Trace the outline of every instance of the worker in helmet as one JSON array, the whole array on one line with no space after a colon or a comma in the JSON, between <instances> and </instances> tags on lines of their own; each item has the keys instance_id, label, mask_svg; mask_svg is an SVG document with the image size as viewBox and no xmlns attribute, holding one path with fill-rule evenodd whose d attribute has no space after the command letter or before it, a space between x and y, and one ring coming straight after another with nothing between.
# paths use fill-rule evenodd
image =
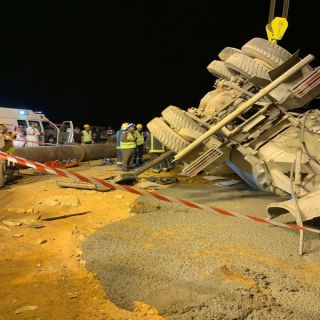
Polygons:
<instances>
[{"instance_id":1,"label":"worker in helmet","mask_svg":"<svg viewBox=\"0 0 320 320\"><path fill-rule=\"evenodd\" d=\"M85 124L83 127L84 129L81 133L81 143L84 144L91 144L93 141L92 136L92 132L90 128L90 126L89 124Z\"/></svg>"},{"instance_id":2,"label":"worker in helmet","mask_svg":"<svg viewBox=\"0 0 320 320\"><path fill-rule=\"evenodd\" d=\"M129 123L124 132L122 133L120 141L120 145L122 154L122 171L126 172L133 167L133 160L136 147L136 142L137 138L135 134L136 127L133 123Z\"/></svg>"},{"instance_id":3,"label":"worker in helmet","mask_svg":"<svg viewBox=\"0 0 320 320\"><path fill-rule=\"evenodd\" d=\"M151 160L155 159L159 156L166 151L164 146L159 140L155 138L153 134L151 134L149 139L148 140L148 146L147 148L150 155ZM159 163L153 166L152 171L152 172L156 173L160 173L162 171L167 172L168 170L169 165L167 159L164 159Z\"/></svg>"},{"instance_id":4,"label":"worker in helmet","mask_svg":"<svg viewBox=\"0 0 320 320\"><path fill-rule=\"evenodd\" d=\"M121 127L116 133L116 149L117 159L116 163L120 168L122 165L122 155L120 143L121 143L121 136L122 134L126 129L128 125L128 123L122 123Z\"/></svg>"},{"instance_id":5,"label":"worker in helmet","mask_svg":"<svg viewBox=\"0 0 320 320\"><path fill-rule=\"evenodd\" d=\"M140 166L143 162L143 158L144 146L146 138L145 134L143 131L143 125L141 124L137 124L135 134L137 139L136 142L137 146L135 152L134 161L135 166Z\"/></svg>"},{"instance_id":6,"label":"worker in helmet","mask_svg":"<svg viewBox=\"0 0 320 320\"><path fill-rule=\"evenodd\" d=\"M2 120L1 122L0 120L0 151L10 154L14 152L13 140L16 134L17 133L13 132L10 135L7 131L7 128ZM0 188L4 186L6 182L7 178L6 177L6 173L7 161L3 159L0 158Z\"/></svg>"}]
</instances>

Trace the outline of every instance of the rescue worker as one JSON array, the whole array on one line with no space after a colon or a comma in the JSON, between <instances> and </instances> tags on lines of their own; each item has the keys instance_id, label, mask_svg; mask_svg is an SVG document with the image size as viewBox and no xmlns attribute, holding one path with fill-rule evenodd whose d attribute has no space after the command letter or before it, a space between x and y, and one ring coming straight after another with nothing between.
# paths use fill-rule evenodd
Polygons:
<instances>
[{"instance_id":1,"label":"rescue worker","mask_svg":"<svg viewBox=\"0 0 320 320\"><path fill-rule=\"evenodd\" d=\"M136 167L137 166L142 165L143 161L143 156L145 140L146 140L145 134L143 131L143 125L141 124L137 124L135 134L137 139L136 142L137 146L135 152L134 161L133 161Z\"/></svg>"},{"instance_id":2,"label":"rescue worker","mask_svg":"<svg viewBox=\"0 0 320 320\"><path fill-rule=\"evenodd\" d=\"M150 142L149 149L150 159L153 160L157 158L159 156L166 151L164 145L151 134L150 137ZM168 170L168 162L166 158L159 163L153 166L152 172L156 173L160 173L162 171L167 172Z\"/></svg>"},{"instance_id":3,"label":"rescue worker","mask_svg":"<svg viewBox=\"0 0 320 320\"><path fill-rule=\"evenodd\" d=\"M122 165L122 154L120 144L121 140L121 136L123 132L124 131L125 131L128 125L128 123L124 123L120 126L122 127L116 132L116 149L117 159L116 163L120 168Z\"/></svg>"},{"instance_id":4,"label":"rescue worker","mask_svg":"<svg viewBox=\"0 0 320 320\"><path fill-rule=\"evenodd\" d=\"M120 146L122 154L122 171L126 172L130 169L132 168L133 160L136 147L136 141L137 139L135 133L135 126L133 123L129 123L126 129L126 131L122 132L121 138L120 141Z\"/></svg>"},{"instance_id":5,"label":"rescue worker","mask_svg":"<svg viewBox=\"0 0 320 320\"><path fill-rule=\"evenodd\" d=\"M84 144L91 144L93 141L92 136L92 132L90 128L90 125L88 124L83 125L84 129L81 133L82 134L81 137L81 143Z\"/></svg>"},{"instance_id":6,"label":"rescue worker","mask_svg":"<svg viewBox=\"0 0 320 320\"><path fill-rule=\"evenodd\" d=\"M16 134L15 132L11 133L11 135L7 133L7 128L3 122L4 121L0 121L0 151L7 153L13 153L14 151L13 140ZM6 177L6 173L7 161L3 159L0 158L0 188L4 186L6 182L7 178Z\"/></svg>"},{"instance_id":7,"label":"rescue worker","mask_svg":"<svg viewBox=\"0 0 320 320\"><path fill-rule=\"evenodd\" d=\"M18 125L15 129L16 135L15 140L14 138L13 143L14 147L24 147L26 144L26 138L24 130L24 126L22 125Z\"/></svg>"},{"instance_id":8,"label":"rescue worker","mask_svg":"<svg viewBox=\"0 0 320 320\"><path fill-rule=\"evenodd\" d=\"M30 147L38 147L40 143L39 138L41 134L39 130L35 127L35 123L33 122L32 121L30 125L26 130L26 134L27 146Z\"/></svg>"},{"instance_id":9,"label":"rescue worker","mask_svg":"<svg viewBox=\"0 0 320 320\"><path fill-rule=\"evenodd\" d=\"M113 143L114 137L114 130L110 127L112 126L108 126L107 131L107 143Z\"/></svg>"}]
</instances>

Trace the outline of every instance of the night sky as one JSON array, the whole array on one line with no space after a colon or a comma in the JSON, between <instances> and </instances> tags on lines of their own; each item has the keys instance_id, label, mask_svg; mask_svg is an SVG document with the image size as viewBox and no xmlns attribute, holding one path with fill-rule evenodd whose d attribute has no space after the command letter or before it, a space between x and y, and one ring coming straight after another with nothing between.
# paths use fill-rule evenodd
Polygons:
<instances>
[{"instance_id":1,"label":"night sky","mask_svg":"<svg viewBox=\"0 0 320 320\"><path fill-rule=\"evenodd\" d=\"M223 1L134 0L92 1L34 1L7 1L0 3L0 34L1 38L0 61L0 106L21 107L44 111L49 118L57 122L70 119L80 125L84 123L119 126L123 122L146 123L171 104L184 108L198 105L200 98L211 89L214 79L205 68L225 46L241 47L245 42L256 36L265 37L265 26L268 18L269 0ZM301 47L301 55L312 53L320 56L318 33L319 29L318 14L306 1L291 0L289 15L289 29L280 44L293 52Z\"/></svg>"}]
</instances>

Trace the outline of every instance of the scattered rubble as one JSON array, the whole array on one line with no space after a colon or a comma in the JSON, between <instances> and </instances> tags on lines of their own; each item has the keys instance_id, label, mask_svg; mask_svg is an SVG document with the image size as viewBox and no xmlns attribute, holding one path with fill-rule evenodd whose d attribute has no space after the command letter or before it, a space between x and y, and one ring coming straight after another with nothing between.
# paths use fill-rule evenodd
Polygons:
<instances>
[{"instance_id":1,"label":"scattered rubble","mask_svg":"<svg viewBox=\"0 0 320 320\"><path fill-rule=\"evenodd\" d=\"M19 238L24 236L24 234L16 234L12 235L12 237Z\"/></svg>"},{"instance_id":2,"label":"scattered rubble","mask_svg":"<svg viewBox=\"0 0 320 320\"><path fill-rule=\"evenodd\" d=\"M47 243L47 240L45 239L38 239L36 242L36 244L41 244L39 245Z\"/></svg>"},{"instance_id":3,"label":"scattered rubble","mask_svg":"<svg viewBox=\"0 0 320 320\"><path fill-rule=\"evenodd\" d=\"M10 227L14 227L21 226L22 224L22 222L18 221L2 220L2 223L6 226Z\"/></svg>"},{"instance_id":4,"label":"scattered rubble","mask_svg":"<svg viewBox=\"0 0 320 320\"><path fill-rule=\"evenodd\" d=\"M33 305L29 305L27 306L23 306L16 310L15 313L15 314L19 314L23 313L27 311L33 311L39 308L37 307L39 306Z\"/></svg>"}]
</instances>

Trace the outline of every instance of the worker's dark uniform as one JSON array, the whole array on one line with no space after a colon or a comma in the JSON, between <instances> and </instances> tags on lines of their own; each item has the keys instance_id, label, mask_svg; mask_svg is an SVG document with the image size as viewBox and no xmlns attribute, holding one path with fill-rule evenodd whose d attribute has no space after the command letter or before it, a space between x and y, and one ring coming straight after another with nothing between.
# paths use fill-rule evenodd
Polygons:
<instances>
[{"instance_id":1,"label":"worker's dark uniform","mask_svg":"<svg viewBox=\"0 0 320 320\"><path fill-rule=\"evenodd\" d=\"M151 157L151 160L155 159L159 156L166 151L164 145L151 134L150 136L149 145L149 153ZM152 172L156 173L160 173L162 171L168 171L168 167L169 167L167 159L164 159L159 163L153 166Z\"/></svg>"},{"instance_id":2,"label":"worker's dark uniform","mask_svg":"<svg viewBox=\"0 0 320 320\"><path fill-rule=\"evenodd\" d=\"M146 136L144 132L142 131L136 130L135 133L137 139L136 142L136 148L133 163L134 161L135 166L138 166L143 164L143 160L144 146L146 138Z\"/></svg>"}]
</instances>

